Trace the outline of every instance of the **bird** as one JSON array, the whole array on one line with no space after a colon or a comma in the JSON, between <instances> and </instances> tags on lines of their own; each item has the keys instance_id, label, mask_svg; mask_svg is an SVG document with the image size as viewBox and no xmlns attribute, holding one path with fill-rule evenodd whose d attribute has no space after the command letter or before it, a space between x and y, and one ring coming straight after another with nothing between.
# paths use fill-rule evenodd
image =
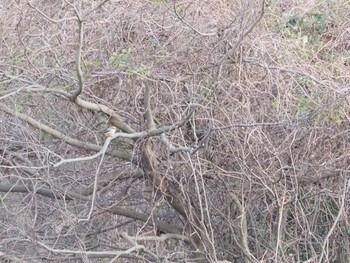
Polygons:
<instances>
[{"instance_id":1,"label":"bird","mask_svg":"<svg viewBox=\"0 0 350 263\"><path fill-rule=\"evenodd\" d=\"M116 131L118 129L114 126L113 126L106 128L104 131L104 135L107 137L112 137Z\"/></svg>"}]
</instances>

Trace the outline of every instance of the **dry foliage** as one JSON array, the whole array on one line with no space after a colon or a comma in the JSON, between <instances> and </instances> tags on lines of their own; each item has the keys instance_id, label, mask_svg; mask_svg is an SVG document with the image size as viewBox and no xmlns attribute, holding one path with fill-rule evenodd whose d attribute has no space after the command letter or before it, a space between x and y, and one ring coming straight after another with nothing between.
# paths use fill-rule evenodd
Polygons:
<instances>
[{"instance_id":1,"label":"dry foliage","mask_svg":"<svg viewBox=\"0 0 350 263\"><path fill-rule=\"evenodd\" d=\"M349 1L297 1L161 0L139 1L112 0L86 1L3 0L0 9L0 193L1 203L0 224L0 259L19 262L310 262L350 263L349 189L350 185L350 87L350 42ZM100 131L109 126L116 126L117 132L108 139Z\"/></svg>"}]
</instances>

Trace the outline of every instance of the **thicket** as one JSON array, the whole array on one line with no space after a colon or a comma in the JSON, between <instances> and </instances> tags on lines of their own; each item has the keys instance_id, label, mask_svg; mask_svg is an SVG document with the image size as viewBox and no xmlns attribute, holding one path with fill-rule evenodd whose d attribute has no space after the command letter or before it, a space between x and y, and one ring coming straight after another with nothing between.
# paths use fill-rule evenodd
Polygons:
<instances>
[{"instance_id":1,"label":"thicket","mask_svg":"<svg viewBox=\"0 0 350 263\"><path fill-rule=\"evenodd\" d=\"M0 210L0 258L21 262L326 262L343 263L350 262L349 188L350 144L350 69L350 1L224 1L174 1L170 0L132 1L24 1L4 0L0 9ZM117 126L117 136L107 139L100 131L109 126Z\"/></svg>"}]
</instances>

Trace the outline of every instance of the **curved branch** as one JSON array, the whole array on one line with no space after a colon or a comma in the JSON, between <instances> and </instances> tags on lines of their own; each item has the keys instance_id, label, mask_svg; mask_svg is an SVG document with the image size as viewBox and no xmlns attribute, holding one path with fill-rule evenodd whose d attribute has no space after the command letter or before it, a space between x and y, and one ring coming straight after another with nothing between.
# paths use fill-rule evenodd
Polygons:
<instances>
[{"instance_id":1,"label":"curved branch","mask_svg":"<svg viewBox=\"0 0 350 263\"><path fill-rule=\"evenodd\" d=\"M77 97L74 102L77 106L93 111L98 112L102 112L106 114L111 117L110 121L113 126L115 126L124 132L129 133L135 133L136 131L129 126L122 118L122 117L113 110L106 106L105 105L96 103L90 102L79 97ZM25 90L36 92L42 91L49 92L50 92L57 96L62 97L65 99L72 101L72 96L67 92L62 90L54 89L48 89L42 86L36 85L35 86L35 87L39 86L39 88L28 88L28 86Z\"/></svg>"},{"instance_id":2,"label":"curved branch","mask_svg":"<svg viewBox=\"0 0 350 263\"><path fill-rule=\"evenodd\" d=\"M63 159L57 163L52 166L57 167L65 163L81 161L85 161L94 159L100 156L105 154L109 145L111 140L117 137L132 138L139 138L142 134L143 133L127 134L121 133L117 133L112 137L107 138L105 142L100 151L99 151L95 154L90 156L75 158L67 159Z\"/></svg>"},{"instance_id":3,"label":"curved branch","mask_svg":"<svg viewBox=\"0 0 350 263\"><path fill-rule=\"evenodd\" d=\"M110 122L115 126L124 132L129 133L135 133L135 130L130 127L117 113L108 107L104 105L90 102L82 99L80 97L76 98L75 103L79 106L84 108L87 109L99 112L102 112L110 116L111 116L111 118Z\"/></svg>"}]
</instances>

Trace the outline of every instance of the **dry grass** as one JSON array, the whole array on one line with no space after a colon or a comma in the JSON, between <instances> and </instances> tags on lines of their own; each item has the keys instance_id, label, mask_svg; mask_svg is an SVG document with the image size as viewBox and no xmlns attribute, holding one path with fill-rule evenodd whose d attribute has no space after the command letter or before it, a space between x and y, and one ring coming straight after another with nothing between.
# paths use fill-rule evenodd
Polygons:
<instances>
[{"instance_id":1,"label":"dry grass","mask_svg":"<svg viewBox=\"0 0 350 263\"><path fill-rule=\"evenodd\" d=\"M198 106L186 125L166 134L166 138L175 147L202 147L195 153L182 152L171 154L159 137L152 138L157 160L157 170L176 191L188 213L188 220L202 238L203 251L210 262L229 260L233 262L350 262L349 223L350 108L349 103L350 58L349 5L346 1L267 1L264 17L233 51L235 45L242 35L258 17L259 3L244 1L153 1L108 1L95 10L96 1L82 1L82 14L90 10L84 21L84 38L81 57L85 86L81 96L88 101L105 105L114 110L136 131L145 130L144 109L144 86L150 86L152 91L151 103L155 122L158 127L180 121L190 102ZM1 251L31 260L59 259L55 254L49 255L42 243L52 248L85 251L118 251L131 245L120 233L126 231L133 237L154 236L158 220L177 228L186 236L191 236L186 221L169 205L164 196L137 170L138 166L109 156L105 157L98 178L109 180L98 189L95 208L91 221L78 224L76 220L87 214L89 203L82 201L64 201L33 194L37 189L49 187L61 197L66 189L80 193L85 189L90 192L99 160L72 163L55 168L49 165L60 157L75 158L92 153L69 145L9 114L0 113L1 129L1 183L30 185L29 193L14 193L2 190ZM57 95L57 91L72 92L79 84L76 72L76 55L79 31L74 8L65 1L46 1L32 0L30 5L25 1L5 1L0 9L1 24L0 53L0 103L83 142L104 144L98 132L109 120L102 114L81 108ZM135 254L125 262L137 262L142 256L151 261L156 254L162 262L191 262L190 248L183 241L140 241L149 251L141 255ZM146 223L106 212L115 207L124 208L150 216ZM116 141L112 147L132 151L137 158L142 150L142 141ZM67 261L102 262L92 257L62 253L58 255ZM226 61L221 59L229 52L233 54ZM31 167L34 173L27 172L22 166ZM200 224L194 219L198 213Z\"/></svg>"}]
</instances>

